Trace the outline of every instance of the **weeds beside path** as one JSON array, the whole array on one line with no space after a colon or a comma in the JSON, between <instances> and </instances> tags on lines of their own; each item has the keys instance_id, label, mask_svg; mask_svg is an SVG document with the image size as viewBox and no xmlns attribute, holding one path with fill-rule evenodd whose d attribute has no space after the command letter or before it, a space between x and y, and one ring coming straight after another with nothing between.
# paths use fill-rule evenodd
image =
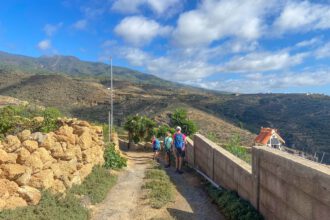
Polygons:
<instances>
[{"instance_id":1,"label":"weeds beside path","mask_svg":"<svg viewBox=\"0 0 330 220\"><path fill-rule=\"evenodd\" d=\"M186 172L182 175L176 174L174 168L157 171L152 171L152 157L152 153L148 152L127 152L128 163L128 167L123 169L119 174L117 183L110 191L103 203L95 206L92 212L92 219L97 220L109 220L113 219L126 220L168 219L189 220L211 219L220 220L224 219L216 206L212 203L212 199L208 196L203 187L199 177L192 172ZM162 178L166 178L166 182L170 184L173 191L173 198L168 197L164 197L164 204L156 208L152 208L151 198L148 194L150 189L146 189L146 185L154 177L158 179ZM160 193L162 189L157 188L154 193ZM166 183L167 188L169 187Z\"/></svg>"},{"instance_id":2,"label":"weeds beside path","mask_svg":"<svg viewBox=\"0 0 330 220\"><path fill-rule=\"evenodd\" d=\"M138 205L140 199L142 186L146 168L150 165L151 158L152 158L150 153L136 152L128 152L127 154L128 162L127 167L123 169L123 171L119 173L118 178L117 184L111 189L106 198L102 203L94 207L92 211L92 219L99 220L136 219L132 214L136 209Z\"/></svg>"}]
</instances>

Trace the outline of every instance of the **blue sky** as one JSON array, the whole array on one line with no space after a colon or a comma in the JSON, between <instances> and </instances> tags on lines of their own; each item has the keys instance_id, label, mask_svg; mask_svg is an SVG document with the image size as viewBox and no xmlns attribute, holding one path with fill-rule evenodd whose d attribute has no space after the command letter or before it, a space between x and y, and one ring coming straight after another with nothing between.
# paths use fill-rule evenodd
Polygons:
<instances>
[{"instance_id":1,"label":"blue sky","mask_svg":"<svg viewBox=\"0 0 330 220\"><path fill-rule=\"evenodd\" d=\"M106 62L111 55L115 65L125 66L158 76L165 79L202 87L224 91L251 93L262 92L313 92L330 94L330 0L308 1L286 0L115 0L2 0L0 8L0 50L20 54L33 56L50 55L72 55L84 60Z\"/></svg>"}]
</instances>

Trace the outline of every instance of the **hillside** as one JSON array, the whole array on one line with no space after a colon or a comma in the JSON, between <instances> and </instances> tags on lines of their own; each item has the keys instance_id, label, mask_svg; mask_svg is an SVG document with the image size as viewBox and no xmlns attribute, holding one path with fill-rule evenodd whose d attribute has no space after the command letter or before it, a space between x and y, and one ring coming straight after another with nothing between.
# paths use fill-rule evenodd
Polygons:
<instances>
[{"instance_id":1,"label":"hillside","mask_svg":"<svg viewBox=\"0 0 330 220\"><path fill-rule=\"evenodd\" d=\"M218 117L225 118L235 124L245 128L254 133L259 132L260 127L271 127L278 128L281 134L286 141L288 146L308 152L313 153L317 151L321 153L322 151L330 153L329 149L330 133L328 127L330 120L330 97L322 95L288 94L260 94L256 95L224 96L218 96L212 100L208 99L190 100L190 103L199 103L198 108L202 110L215 113Z\"/></svg>"},{"instance_id":2,"label":"hillside","mask_svg":"<svg viewBox=\"0 0 330 220\"><path fill-rule=\"evenodd\" d=\"M227 94L182 86L162 80L156 77L123 68L115 68L114 93L114 122L119 125L123 123L125 116L133 114L143 114L151 116L156 116L171 108L183 106L199 110L195 119L205 126L200 126L202 131L206 131L205 135L217 136L226 129L213 123L217 118L225 123L248 130L251 134L257 134L261 127L274 127L279 129L280 133L286 141L288 146L314 154L316 152L320 158L325 151L325 161L330 163L330 131L328 127L330 120L330 97L322 95L288 94L262 94L240 95ZM72 57L62 57L52 70L49 59L56 58L32 58L1 53L0 60L0 95L10 96L45 106L54 106L73 116L96 121L107 121L109 106L109 81L102 77L93 77L84 75L93 73L90 68L107 68L102 64L84 62ZM251 139L253 136L241 134L243 138ZM73 71L60 74L53 73L56 71ZM234 133L229 128L228 133ZM33 67L37 70L30 71ZM96 76L98 72L94 69ZM155 83L153 79L160 83ZM212 126L212 130L207 129Z\"/></svg>"},{"instance_id":3,"label":"hillside","mask_svg":"<svg viewBox=\"0 0 330 220\"><path fill-rule=\"evenodd\" d=\"M32 74L49 74L62 73L71 76L75 76L89 78L89 77L98 78L102 80L108 80L110 73L110 66L102 63L82 61L75 57L71 56L62 56L58 55L50 56L43 56L36 58L12 54L0 51L0 66L3 71L7 69L7 72L17 71ZM135 83L145 83L159 85L174 86L178 86L178 84L163 80L152 75L141 73L141 72L122 67L113 66L113 75L115 80L123 80Z\"/></svg>"},{"instance_id":4,"label":"hillside","mask_svg":"<svg viewBox=\"0 0 330 220\"><path fill-rule=\"evenodd\" d=\"M193 120L196 123L199 130L199 133L205 136L218 144L218 145L223 146L229 143L230 140L236 135L240 135L242 145L249 147L253 146L254 140L256 135L248 131L249 130L242 129L215 116L204 111L199 110L193 107L185 105L179 107L184 107L188 110L189 119ZM172 106L167 108L164 112L160 113L155 116L156 121L165 123L169 124L170 115L177 106Z\"/></svg>"}]
</instances>

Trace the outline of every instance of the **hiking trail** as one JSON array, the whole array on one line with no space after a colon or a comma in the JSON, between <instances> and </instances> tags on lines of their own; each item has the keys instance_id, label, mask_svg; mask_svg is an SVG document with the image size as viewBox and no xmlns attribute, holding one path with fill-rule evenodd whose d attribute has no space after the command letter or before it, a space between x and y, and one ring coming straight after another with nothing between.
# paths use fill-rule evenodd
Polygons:
<instances>
[{"instance_id":1,"label":"hiking trail","mask_svg":"<svg viewBox=\"0 0 330 220\"><path fill-rule=\"evenodd\" d=\"M148 152L127 152L128 166L123 171L118 174L118 181L108 194L105 200L101 203L92 208L92 220L130 220L134 219L138 220L157 219L200 220L222 220L224 218L203 189L201 187L199 178L194 174L190 172L186 172L182 175L176 174L173 167L166 170L171 180L175 186L175 200L159 210L150 207L145 198L145 191L141 189L144 183L145 170L150 166L150 162L152 159L152 153Z\"/></svg>"}]
</instances>

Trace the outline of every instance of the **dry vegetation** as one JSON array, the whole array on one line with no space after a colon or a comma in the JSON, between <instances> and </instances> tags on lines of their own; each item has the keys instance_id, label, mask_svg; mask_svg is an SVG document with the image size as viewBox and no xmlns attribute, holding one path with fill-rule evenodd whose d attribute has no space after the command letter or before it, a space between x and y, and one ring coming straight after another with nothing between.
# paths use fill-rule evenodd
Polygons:
<instances>
[{"instance_id":1,"label":"dry vegetation","mask_svg":"<svg viewBox=\"0 0 330 220\"><path fill-rule=\"evenodd\" d=\"M202 133L222 145L226 142L232 133L240 135L244 145L250 145L252 136L243 129L247 130L254 134L258 133L261 126L278 128L289 146L314 154L315 151L324 151L330 153L328 144L330 135L328 127L330 115L330 96L295 94L271 94L237 95L209 91L183 86L165 81L153 76L122 68L116 67L114 72L115 78L115 116L115 123L121 125L127 115L138 114L154 116L173 106L186 106L200 110L193 115L200 126ZM41 105L61 108L64 113L94 121L106 121L109 107L109 82L106 77L108 67L102 64L84 62L72 57L35 58L21 57L5 54L0 54L0 61L17 66L10 68L0 67L0 94L7 95ZM58 72L72 76L56 75L50 75ZM325 159L330 163L330 157ZM228 122L236 127L230 126Z\"/></svg>"}]
</instances>

